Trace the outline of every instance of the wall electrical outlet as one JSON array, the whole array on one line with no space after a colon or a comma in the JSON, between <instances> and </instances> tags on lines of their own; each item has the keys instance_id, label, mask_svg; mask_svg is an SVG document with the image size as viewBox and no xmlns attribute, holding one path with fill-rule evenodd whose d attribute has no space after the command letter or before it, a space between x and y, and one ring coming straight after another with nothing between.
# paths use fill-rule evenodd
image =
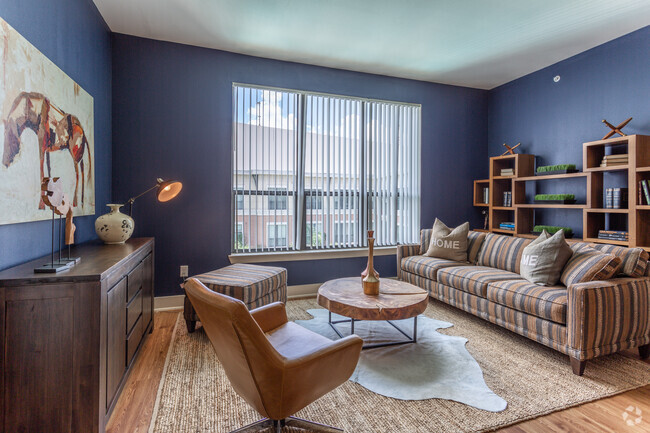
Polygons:
<instances>
[{"instance_id":1,"label":"wall electrical outlet","mask_svg":"<svg viewBox=\"0 0 650 433\"><path fill-rule=\"evenodd\" d=\"M188 265L181 265L180 268L180 276L181 278L185 278L188 277Z\"/></svg>"}]
</instances>

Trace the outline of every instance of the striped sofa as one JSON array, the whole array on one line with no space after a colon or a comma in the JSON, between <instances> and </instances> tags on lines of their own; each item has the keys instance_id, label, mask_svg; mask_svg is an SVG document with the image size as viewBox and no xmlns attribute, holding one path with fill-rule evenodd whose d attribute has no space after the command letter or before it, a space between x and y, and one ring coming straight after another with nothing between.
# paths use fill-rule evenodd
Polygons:
<instances>
[{"instance_id":1,"label":"striped sofa","mask_svg":"<svg viewBox=\"0 0 650 433\"><path fill-rule=\"evenodd\" d=\"M642 358L650 356L650 266L648 262L648 253L640 249L626 248L609 245L574 243L571 248L578 251L584 244L621 258L620 273L612 279L552 287L538 286L527 281L518 274L523 248L533 240L489 233L470 232L468 238L468 263L422 256L429 246L431 229L421 231L421 244L398 245L397 256L398 279L426 288L432 297L543 344L569 356L574 373L582 376L587 360L631 348L637 348Z\"/></svg>"}]
</instances>

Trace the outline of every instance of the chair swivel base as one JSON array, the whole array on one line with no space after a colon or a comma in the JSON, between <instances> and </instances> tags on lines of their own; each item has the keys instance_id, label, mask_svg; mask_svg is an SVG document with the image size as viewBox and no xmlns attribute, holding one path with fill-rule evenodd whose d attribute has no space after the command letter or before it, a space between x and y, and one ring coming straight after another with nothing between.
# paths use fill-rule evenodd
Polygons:
<instances>
[{"instance_id":1,"label":"chair swivel base","mask_svg":"<svg viewBox=\"0 0 650 433\"><path fill-rule=\"evenodd\" d=\"M314 422L291 416L283 420L273 420L266 418L233 431L230 433L250 433L263 431L272 428L272 433L280 433L284 425L306 429L308 431L314 431L328 433L334 433L343 432L343 430L338 428Z\"/></svg>"}]
</instances>

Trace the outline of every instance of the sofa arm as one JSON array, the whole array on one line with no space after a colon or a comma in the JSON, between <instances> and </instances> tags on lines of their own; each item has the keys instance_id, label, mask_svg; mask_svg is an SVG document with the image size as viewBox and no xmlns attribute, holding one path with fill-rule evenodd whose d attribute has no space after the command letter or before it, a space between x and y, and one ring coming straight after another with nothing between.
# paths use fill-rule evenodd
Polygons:
<instances>
[{"instance_id":1,"label":"sofa arm","mask_svg":"<svg viewBox=\"0 0 650 433\"><path fill-rule=\"evenodd\" d=\"M418 255L420 251L420 244L406 244L402 245L397 245L397 255L396 253L397 260L397 279L402 281L401 274L401 263L403 258L411 256Z\"/></svg>"},{"instance_id":2,"label":"sofa arm","mask_svg":"<svg viewBox=\"0 0 650 433\"><path fill-rule=\"evenodd\" d=\"M581 361L650 343L650 278L620 278L604 281L597 281L572 285L568 287L567 332L569 355Z\"/></svg>"}]
</instances>

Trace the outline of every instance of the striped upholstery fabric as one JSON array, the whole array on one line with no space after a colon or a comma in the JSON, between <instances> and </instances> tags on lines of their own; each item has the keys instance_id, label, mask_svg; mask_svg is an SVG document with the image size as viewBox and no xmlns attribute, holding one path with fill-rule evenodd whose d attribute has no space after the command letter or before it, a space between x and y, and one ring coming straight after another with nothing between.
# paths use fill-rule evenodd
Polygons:
<instances>
[{"instance_id":1,"label":"striped upholstery fabric","mask_svg":"<svg viewBox=\"0 0 650 433\"><path fill-rule=\"evenodd\" d=\"M437 276L437 281L442 284L471 293L478 296L486 297L487 286L491 282L504 280L521 279L521 275L510 272L488 267L478 266L466 265L464 266L447 267L439 270Z\"/></svg>"},{"instance_id":2,"label":"striped upholstery fabric","mask_svg":"<svg viewBox=\"0 0 650 433\"><path fill-rule=\"evenodd\" d=\"M486 237L486 233L481 232L469 231L468 236L468 259L469 263L475 264L480 250ZM432 229L422 229L420 237L420 255L424 255L427 251L431 240Z\"/></svg>"},{"instance_id":3,"label":"striped upholstery fabric","mask_svg":"<svg viewBox=\"0 0 650 433\"><path fill-rule=\"evenodd\" d=\"M413 256L402 259L401 266L402 270L436 281L436 275L438 270L445 267L458 266L469 266L469 264L457 262L452 260L436 258L418 255L417 256Z\"/></svg>"},{"instance_id":4,"label":"striped upholstery fabric","mask_svg":"<svg viewBox=\"0 0 650 433\"><path fill-rule=\"evenodd\" d=\"M538 317L521 312L456 289L436 283L430 295L444 302L526 337L563 353L567 354L569 349L567 343L567 327Z\"/></svg>"},{"instance_id":5,"label":"striped upholstery fabric","mask_svg":"<svg viewBox=\"0 0 650 433\"><path fill-rule=\"evenodd\" d=\"M429 246L432 233L432 229L423 229L421 230L420 239L420 255L424 255L427 251Z\"/></svg>"},{"instance_id":6,"label":"striped upholstery fabric","mask_svg":"<svg viewBox=\"0 0 650 433\"><path fill-rule=\"evenodd\" d=\"M597 281L573 285L568 288L568 320L567 324L570 350L569 354L577 359L584 360L630 348L650 343L650 279L619 278L606 281Z\"/></svg>"},{"instance_id":7,"label":"striped upholstery fabric","mask_svg":"<svg viewBox=\"0 0 650 433\"><path fill-rule=\"evenodd\" d=\"M590 247L582 245L575 245L571 247L574 251L573 255L566 264L562 273L560 280L565 286L569 287L574 284L582 283L586 282L611 279L617 273L622 261L620 257L603 253Z\"/></svg>"},{"instance_id":8,"label":"striped upholstery fabric","mask_svg":"<svg viewBox=\"0 0 650 433\"><path fill-rule=\"evenodd\" d=\"M437 283L429 279L406 271L402 271L402 280L415 285L419 287L428 291L430 296L432 296L432 291L437 284Z\"/></svg>"},{"instance_id":9,"label":"striped upholstery fabric","mask_svg":"<svg viewBox=\"0 0 650 433\"><path fill-rule=\"evenodd\" d=\"M511 272L520 273L520 261L523 250L533 240L489 233L488 233L478 256L477 265L491 267Z\"/></svg>"},{"instance_id":10,"label":"striped upholstery fabric","mask_svg":"<svg viewBox=\"0 0 650 433\"><path fill-rule=\"evenodd\" d=\"M567 301L567 289L563 286L558 286L552 287L542 286L523 280L512 280L510 281L502 281L488 284L486 298L489 300L510 308L564 325L566 324Z\"/></svg>"},{"instance_id":11,"label":"striped upholstery fabric","mask_svg":"<svg viewBox=\"0 0 650 433\"><path fill-rule=\"evenodd\" d=\"M486 233L482 232L470 231L468 235L468 262L472 264L476 264L478 257L479 252L483 244L486 237Z\"/></svg>"},{"instance_id":12,"label":"striped upholstery fabric","mask_svg":"<svg viewBox=\"0 0 650 433\"><path fill-rule=\"evenodd\" d=\"M420 254L420 244L407 244L403 245L398 245L396 250L397 262L397 279L399 280L403 279L401 277L402 262L404 258L410 257L416 255Z\"/></svg>"},{"instance_id":13,"label":"striped upholstery fabric","mask_svg":"<svg viewBox=\"0 0 650 433\"><path fill-rule=\"evenodd\" d=\"M645 275L649 257L649 253L641 248L627 248L615 245L601 244L593 244L592 247L604 253L612 254L621 258L622 262L619 273L631 277L639 277Z\"/></svg>"},{"instance_id":14,"label":"striped upholstery fabric","mask_svg":"<svg viewBox=\"0 0 650 433\"><path fill-rule=\"evenodd\" d=\"M286 269L278 267L274 267L245 264L235 264L214 271L194 276L211 290L220 293L224 294L243 301L249 307L258 303L257 301L275 293L275 297L273 301L278 300L286 303L286 290L287 274ZM285 287L285 293L283 298L277 293L283 287Z\"/></svg>"}]
</instances>

